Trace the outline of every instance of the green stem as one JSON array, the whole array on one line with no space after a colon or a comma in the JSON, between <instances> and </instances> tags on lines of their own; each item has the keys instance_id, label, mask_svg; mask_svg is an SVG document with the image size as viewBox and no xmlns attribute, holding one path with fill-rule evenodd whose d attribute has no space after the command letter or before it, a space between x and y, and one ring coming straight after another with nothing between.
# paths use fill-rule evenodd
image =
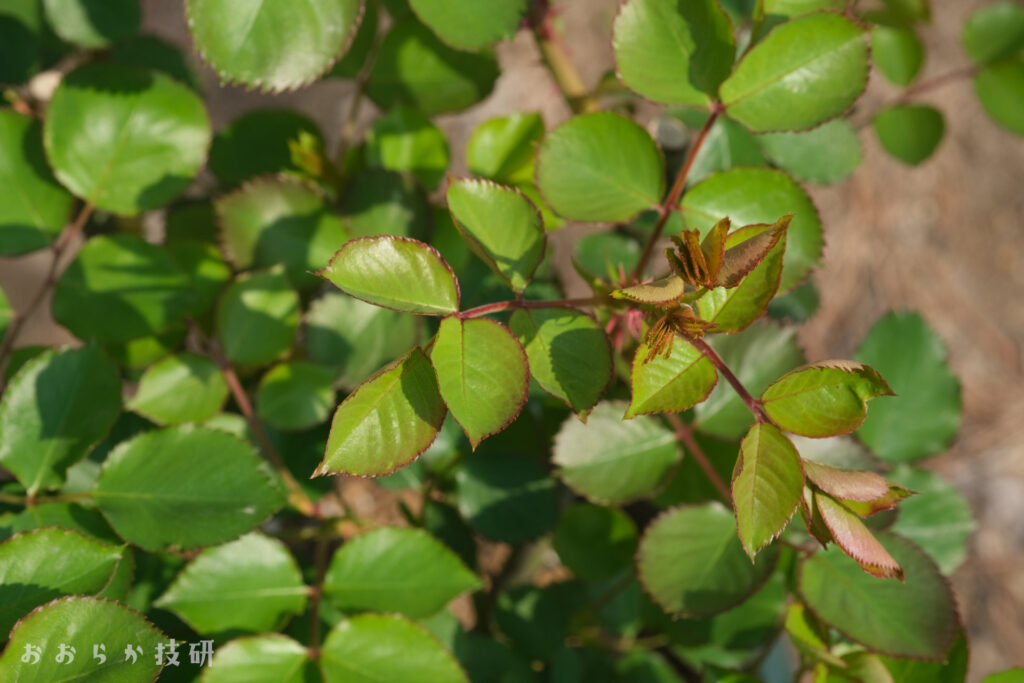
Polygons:
<instances>
[{"instance_id":1,"label":"green stem","mask_svg":"<svg viewBox=\"0 0 1024 683\"><path fill-rule=\"evenodd\" d=\"M657 223L646 244L639 260L634 269L633 274L634 280L639 280L642 276L645 268L652 255L655 246L661 237L665 226L672 212L678 203L684 191L687 179L697 156L705 141L712 127L723 110L721 103L715 103L712 107L710 116L691 147L685 160L665 200L658 208L660 215Z\"/></svg>"},{"instance_id":2,"label":"green stem","mask_svg":"<svg viewBox=\"0 0 1024 683\"><path fill-rule=\"evenodd\" d=\"M549 0L534 0L527 22L530 27L539 52L547 68L572 112L576 114L592 112L598 109L596 102L590 94L578 70L572 60L554 24Z\"/></svg>"}]
</instances>

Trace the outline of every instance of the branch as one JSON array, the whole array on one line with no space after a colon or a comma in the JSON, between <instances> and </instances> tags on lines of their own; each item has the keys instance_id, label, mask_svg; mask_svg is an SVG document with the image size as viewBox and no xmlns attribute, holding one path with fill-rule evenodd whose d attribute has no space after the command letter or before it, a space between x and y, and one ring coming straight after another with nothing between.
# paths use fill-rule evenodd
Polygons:
<instances>
[{"instance_id":1,"label":"branch","mask_svg":"<svg viewBox=\"0 0 1024 683\"><path fill-rule=\"evenodd\" d=\"M77 234L81 232L95 208L92 203L85 203L75 220L64 229L50 248L52 256L46 277L26 309L13 315L10 325L0 345L0 390L4 383L2 377L8 363L10 354L25 322L35 313L57 281L57 271L62 256Z\"/></svg>"},{"instance_id":2,"label":"branch","mask_svg":"<svg viewBox=\"0 0 1024 683\"><path fill-rule=\"evenodd\" d=\"M691 428L676 414L670 414L665 415L674 429L676 436L686 447L714 486L723 497L725 501L731 504L732 498L730 490L713 466L709 459L695 439Z\"/></svg>"},{"instance_id":3,"label":"branch","mask_svg":"<svg viewBox=\"0 0 1024 683\"><path fill-rule=\"evenodd\" d=\"M319 530L314 550L315 582L310 589L310 616L309 645L308 650L310 659L318 659L320 655L320 605L323 592L323 586L329 554L328 547L330 536L323 534L330 525L326 522Z\"/></svg>"},{"instance_id":4,"label":"branch","mask_svg":"<svg viewBox=\"0 0 1024 683\"><path fill-rule=\"evenodd\" d=\"M906 89L895 102L899 103L906 102L913 97L929 90L937 88L954 81L972 76L980 69L977 65L969 65L919 83Z\"/></svg>"},{"instance_id":5,"label":"branch","mask_svg":"<svg viewBox=\"0 0 1024 683\"><path fill-rule=\"evenodd\" d=\"M718 371L730 384L754 415L758 422L771 423L760 402L751 395L725 363L723 359L701 338L683 337L714 365Z\"/></svg>"},{"instance_id":6,"label":"branch","mask_svg":"<svg viewBox=\"0 0 1024 683\"><path fill-rule=\"evenodd\" d=\"M591 96L557 31L553 22L554 13L550 5L550 0L534 0L527 21L544 63L571 110L575 114L597 111L597 104Z\"/></svg>"},{"instance_id":7,"label":"branch","mask_svg":"<svg viewBox=\"0 0 1024 683\"><path fill-rule=\"evenodd\" d=\"M654 247L661 237L665 226L671 214L682 195L689 174L697 156L705 141L710 130L723 110L719 103L715 103L712 107L710 116L691 147L685 160L666 199L658 208L660 215L654 230L648 239L641 256L634 269L633 273L634 279L639 280L642 276L644 270L653 253Z\"/></svg>"},{"instance_id":8,"label":"branch","mask_svg":"<svg viewBox=\"0 0 1024 683\"><path fill-rule=\"evenodd\" d=\"M267 458L282 480L289 492L288 499L289 503L303 514L309 517L321 518L322 514L316 505L304 492L277 452L256 415L249 399L235 371L215 340L211 340L210 347L211 354L223 373L234 398L247 422L250 430L259 442Z\"/></svg>"},{"instance_id":9,"label":"branch","mask_svg":"<svg viewBox=\"0 0 1024 683\"><path fill-rule=\"evenodd\" d=\"M560 308L591 307L611 302L609 298L604 296L596 296L584 298L543 301L513 300L497 302L472 308L457 314L457 318L464 319L475 318L502 311L518 309L537 309Z\"/></svg>"}]
</instances>

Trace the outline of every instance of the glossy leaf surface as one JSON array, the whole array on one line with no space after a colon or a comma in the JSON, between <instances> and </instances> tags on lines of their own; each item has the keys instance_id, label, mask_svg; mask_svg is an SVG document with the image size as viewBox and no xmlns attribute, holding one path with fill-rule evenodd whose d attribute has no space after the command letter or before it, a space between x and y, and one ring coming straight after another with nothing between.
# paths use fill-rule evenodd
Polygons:
<instances>
[{"instance_id":1,"label":"glossy leaf surface","mask_svg":"<svg viewBox=\"0 0 1024 683\"><path fill-rule=\"evenodd\" d=\"M217 648L212 663L202 671L201 683L304 683L308 680L306 668L312 663L308 658L308 651L306 647L288 637L278 634L267 634L233 640Z\"/></svg>"},{"instance_id":2,"label":"glossy leaf surface","mask_svg":"<svg viewBox=\"0 0 1024 683\"><path fill-rule=\"evenodd\" d=\"M169 357L147 369L140 380L137 392L128 404L128 408L160 424L176 424L186 422L200 422L212 416L221 410L228 396L228 386L221 371L213 361L197 354L185 353Z\"/></svg>"},{"instance_id":3,"label":"glossy leaf surface","mask_svg":"<svg viewBox=\"0 0 1024 683\"><path fill-rule=\"evenodd\" d=\"M645 343L638 348L633 361L631 379L632 399L625 417L657 413L677 413L688 409L707 398L717 382L717 374L712 364L694 347L683 339L677 337L672 343L669 354L652 356L650 346Z\"/></svg>"},{"instance_id":4,"label":"glossy leaf surface","mask_svg":"<svg viewBox=\"0 0 1024 683\"><path fill-rule=\"evenodd\" d=\"M204 163L211 138L210 122L203 103L191 89L163 74L110 64L90 64L75 70L63 78L49 105L44 126L44 140L47 156L58 180L79 197L101 209L119 214L132 215L160 207L185 190Z\"/></svg>"},{"instance_id":5,"label":"glossy leaf surface","mask_svg":"<svg viewBox=\"0 0 1024 683\"><path fill-rule=\"evenodd\" d=\"M437 435L446 414L445 405L438 390L437 379L429 360L418 347L408 355L385 368L361 385L341 403L335 413L324 459L314 474L340 473L377 476L387 474L411 461L430 446Z\"/></svg>"},{"instance_id":6,"label":"glossy leaf surface","mask_svg":"<svg viewBox=\"0 0 1024 683\"><path fill-rule=\"evenodd\" d=\"M288 90L308 84L324 73L345 51L358 26L363 9L361 0L306 0L299 4L282 0L266 0L239 5L231 0L188 0L186 7L187 20L198 52L217 72L222 80L237 82L266 91Z\"/></svg>"},{"instance_id":7,"label":"glossy leaf surface","mask_svg":"<svg viewBox=\"0 0 1024 683\"><path fill-rule=\"evenodd\" d=\"M817 13L795 19L777 27L748 53L721 87L720 92L727 114L756 132L807 129L840 115L854 103L866 86L868 74L868 48L861 27L839 14Z\"/></svg>"},{"instance_id":8,"label":"glossy leaf surface","mask_svg":"<svg viewBox=\"0 0 1024 683\"><path fill-rule=\"evenodd\" d=\"M387 236L352 240L342 247L320 275L351 296L378 305L406 312L433 315L443 315L456 312L459 307L459 293L457 281L450 267L433 247L411 239Z\"/></svg>"},{"instance_id":9,"label":"glossy leaf surface","mask_svg":"<svg viewBox=\"0 0 1024 683\"><path fill-rule=\"evenodd\" d=\"M519 26L528 4L527 0L494 0L484 3L473 0L410 0L410 6L422 21L434 30L445 43L461 50L478 50L498 41L512 37Z\"/></svg>"},{"instance_id":10,"label":"glossy leaf surface","mask_svg":"<svg viewBox=\"0 0 1024 683\"><path fill-rule=\"evenodd\" d=\"M529 386L529 370L526 354L518 340L505 326L492 320L480 319L462 320L450 316L442 321L431 356L431 361L436 371L440 392L452 415L464 430L474 449L485 438L502 430L517 417L526 399Z\"/></svg>"},{"instance_id":11,"label":"glossy leaf surface","mask_svg":"<svg viewBox=\"0 0 1024 683\"><path fill-rule=\"evenodd\" d=\"M285 430L301 430L323 422L329 417L334 404L333 374L329 369L306 362L293 361L278 365L267 372L261 380L257 395L256 407L259 416L274 428Z\"/></svg>"},{"instance_id":12,"label":"glossy leaf surface","mask_svg":"<svg viewBox=\"0 0 1024 683\"><path fill-rule=\"evenodd\" d=\"M801 499L804 477L799 455L791 442L776 426L766 423L757 423L751 429L741 443L732 479L732 495L739 537L747 554L752 558L783 531L796 510Z\"/></svg>"}]
</instances>

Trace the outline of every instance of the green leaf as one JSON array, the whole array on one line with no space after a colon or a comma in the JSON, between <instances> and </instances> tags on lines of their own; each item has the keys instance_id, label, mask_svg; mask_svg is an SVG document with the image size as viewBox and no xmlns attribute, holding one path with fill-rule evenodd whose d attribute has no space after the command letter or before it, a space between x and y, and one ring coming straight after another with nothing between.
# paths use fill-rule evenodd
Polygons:
<instances>
[{"instance_id":1,"label":"green leaf","mask_svg":"<svg viewBox=\"0 0 1024 683\"><path fill-rule=\"evenodd\" d=\"M362 12L361 0L307 0L300 5L284 0L265 0L240 7L231 0L187 0L186 15L196 49L206 62L216 70L222 81L237 82L267 91L289 90L306 85L324 74L347 49L356 31Z\"/></svg>"},{"instance_id":2,"label":"green leaf","mask_svg":"<svg viewBox=\"0 0 1024 683\"><path fill-rule=\"evenodd\" d=\"M174 612L200 634L210 634L235 629L254 632L278 630L289 616L302 613L305 609L308 589L303 583L299 567L285 545L277 540L253 533L226 544L205 550L186 566L166 591L154 602L155 606Z\"/></svg>"},{"instance_id":3,"label":"green leaf","mask_svg":"<svg viewBox=\"0 0 1024 683\"><path fill-rule=\"evenodd\" d=\"M33 609L59 596L80 593L98 593L104 590L117 570L124 558L124 549L101 544L76 532L57 528L47 528L16 535L0 545L0 633L7 634L19 619Z\"/></svg>"},{"instance_id":4,"label":"green leaf","mask_svg":"<svg viewBox=\"0 0 1024 683\"><path fill-rule=\"evenodd\" d=\"M891 480L920 494L900 502L898 517L891 530L915 542L932 557L944 575L951 575L966 558L968 540L976 527L970 508L964 497L955 487L933 472L901 466L887 475Z\"/></svg>"},{"instance_id":5,"label":"green leaf","mask_svg":"<svg viewBox=\"0 0 1024 683\"><path fill-rule=\"evenodd\" d=\"M774 15L785 18L791 18L822 10L843 10L846 6L846 0L763 0L764 10L765 15L770 16Z\"/></svg>"},{"instance_id":6,"label":"green leaf","mask_svg":"<svg viewBox=\"0 0 1024 683\"><path fill-rule=\"evenodd\" d=\"M986 112L997 124L1018 135L1024 135L1024 59L1024 54L1019 54L1014 57L988 65L977 74L974 79L975 92Z\"/></svg>"},{"instance_id":7,"label":"green leaf","mask_svg":"<svg viewBox=\"0 0 1024 683\"><path fill-rule=\"evenodd\" d=\"M198 680L202 683L306 683L310 680L315 680L316 673L308 670L312 665L307 648L289 637L274 633L235 639L218 648L209 666L204 668Z\"/></svg>"},{"instance_id":8,"label":"green leaf","mask_svg":"<svg viewBox=\"0 0 1024 683\"><path fill-rule=\"evenodd\" d=\"M540 192L555 212L571 220L625 222L640 212L658 206L664 189L664 161L655 142L645 130L633 121L612 113L600 112L576 117L556 128L545 138L538 151L536 176Z\"/></svg>"},{"instance_id":9,"label":"green leaf","mask_svg":"<svg viewBox=\"0 0 1024 683\"><path fill-rule=\"evenodd\" d=\"M763 585L773 570L778 554L773 545L752 563L746 554L736 533L736 524L732 514L717 502L702 505L678 507L661 515L645 531L637 556L637 566L640 579L649 595L668 613L689 618L705 617L724 611L746 599Z\"/></svg>"},{"instance_id":10,"label":"green leaf","mask_svg":"<svg viewBox=\"0 0 1024 683\"><path fill-rule=\"evenodd\" d=\"M4 338L10 323L14 316L14 312L6 295L1 288L0 290L0 339Z\"/></svg>"},{"instance_id":11,"label":"green leaf","mask_svg":"<svg viewBox=\"0 0 1024 683\"><path fill-rule=\"evenodd\" d=\"M129 37L138 31L141 20L139 0L41 0L47 22L56 34L65 41L85 48L103 48Z\"/></svg>"},{"instance_id":12,"label":"green leaf","mask_svg":"<svg viewBox=\"0 0 1024 683\"><path fill-rule=\"evenodd\" d=\"M185 427L179 426L146 432L118 446L108 457L102 469L94 496L105 517L123 538L147 550L158 550L173 545L183 549L225 542L253 529L283 504L283 497L251 445L227 433L203 427Z\"/></svg>"},{"instance_id":13,"label":"green leaf","mask_svg":"<svg viewBox=\"0 0 1024 683\"><path fill-rule=\"evenodd\" d=\"M891 680L901 683L964 683L967 674L969 654L967 638L961 628L953 644L942 662L924 662L915 660L881 657L880 659L891 675ZM1021 683L1024 679L1024 670L1018 670L1017 678L1000 678L998 674L982 679L982 683Z\"/></svg>"},{"instance_id":14,"label":"green leaf","mask_svg":"<svg viewBox=\"0 0 1024 683\"><path fill-rule=\"evenodd\" d=\"M340 208L343 222L353 237L367 237L381 235L394 235L406 237L422 236L428 234L431 220L430 210L422 193L416 186L414 181L398 173L381 169L368 169L355 177L347 186Z\"/></svg>"},{"instance_id":15,"label":"green leaf","mask_svg":"<svg viewBox=\"0 0 1024 683\"><path fill-rule=\"evenodd\" d=\"M90 347L45 353L28 362L10 382L0 403L0 464L14 475L30 493L60 486L64 481L67 468L85 456L91 448L103 438L116 420L121 408L121 386L117 369L100 350Z\"/></svg>"},{"instance_id":16,"label":"green leaf","mask_svg":"<svg viewBox=\"0 0 1024 683\"><path fill-rule=\"evenodd\" d=\"M486 538L507 543L520 543L532 540L552 529L557 519L557 484L545 468L524 454L480 453L463 460L455 474L459 511L474 529Z\"/></svg>"},{"instance_id":17,"label":"green leaf","mask_svg":"<svg viewBox=\"0 0 1024 683\"><path fill-rule=\"evenodd\" d=\"M457 312L459 308L459 289L453 270L434 248L427 244L412 239L385 235L385 236L354 239L345 244L319 274L349 295L376 305L402 311L427 315L444 315Z\"/></svg>"},{"instance_id":18,"label":"green leaf","mask_svg":"<svg viewBox=\"0 0 1024 683\"><path fill-rule=\"evenodd\" d=\"M42 143L42 124L30 117L3 108L0 112L0 215L0 256L16 256L43 248L52 243L68 220L72 202L72 196L57 183L46 161Z\"/></svg>"},{"instance_id":19,"label":"green leaf","mask_svg":"<svg viewBox=\"0 0 1024 683\"><path fill-rule=\"evenodd\" d=\"M181 240L168 243L165 247L175 262L188 278L193 302L190 310L193 317L203 316L214 307L232 274L229 266L224 260L219 249L212 244L194 240ZM177 347L175 343L170 350Z\"/></svg>"},{"instance_id":20,"label":"green leaf","mask_svg":"<svg viewBox=\"0 0 1024 683\"><path fill-rule=\"evenodd\" d=\"M931 106L917 105L899 105L885 108L877 114L873 122L873 127L884 149L892 156L908 165L919 165L933 154L942 140L945 130L944 120L941 112Z\"/></svg>"},{"instance_id":21,"label":"green leaf","mask_svg":"<svg viewBox=\"0 0 1024 683\"><path fill-rule=\"evenodd\" d=\"M986 5L973 12L963 27L962 39L965 50L972 61L981 65L988 64L1021 52L1024 48L1024 8L1015 2L1003 1Z\"/></svg>"},{"instance_id":22,"label":"green leaf","mask_svg":"<svg viewBox=\"0 0 1024 683\"><path fill-rule=\"evenodd\" d=\"M384 527L351 539L334 555L324 581L324 596L339 608L401 613L414 618L430 617L459 595L482 587L480 580L466 568L454 553L428 533L420 529Z\"/></svg>"},{"instance_id":23,"label":"green leaf","mask_svg":"<svg viewBox=\"0 0 1024 683\"><path fill-rule=\"evenodd\" d=\"M546 243L543 222L539 211L521 192L484 180L454 179L448 185L447 201L455 224L471 248L494 271L517 292L521 292L531 280L544 255Z\"/></svg>"},{"instance_id":24,"label":"green leaf","mask_svg":"<svg viewBox=\"0 0 1024 683\"><path fill-rule=\"evenodd\" d=\"M108 681L112 683L147 683L156 679L161 668L153 656L159 643L167 647L167 638L142 616L121 604L93 597L72 596L55 600L34 611L21 620L15 628L0 659L0 679L22 683L59 683L88 679ZM101 668L91 656L94 644L109 644L106 661ZM114 644L128 644L142 648L145 655L133 662L124 656L124 650ZM76 652L73 660L60 662L56 658L61 650L61 644ZM30 658L22 660L29 647L42 655L38 662Z\"/></svg>"},{"instance_id":25,"label":"green leaf","mask_svg":"<svg viewBox=\"0 0 1024 683\"><path fill-rule=\"evenodd\" d=\"M652 358L649 345L643 342L637 350L633 361L631 379L632 399L625 415L626 418L655 413L677 413L687 410L706 399L717 382L717 374L713 366L698 350L681 338L675 338L672 343L668 355L656 355Z\"/></svg>"},{"instance_id":26,"label":"green leaf","mask_svg":"<svg viewBox=\"0 0 1024 683\"><path fill-rule=\"evenodd\" d=\"M876 66L888 80L899 86L906 87L913 81L919 72L924 60L924 47L914 30L908 27L897 27L878 25L872 31L871 37L872 57Z\"/></svg>"},{"instance_id":27,"label":"green leaf","mask_svg":"<svg viewBox=\"0 0 1024 683\"><path fill-rule=\"evenodd\" d=\"M983 679L982 683L1021 683L1024 679L1024 668L1017 668L1009 669L1002 672L991 674Z\"/></svg>"},{"instance_id":28,"label":"green leaf","mask_svg":"<svg viewBox=\"0 0 1024 683\"><path fill-rule=\"evenodd\" d=\"M446 43L458 49L474 51L488 46L501 40L511 38L519 27L527 8L527 0L494 0L484 3L473 0L409 0L409 4L418 17Z\"/></svg>"},{"instance_id":29,"label":"green leaf","mask_svg":"<svg viewBox=\"0 0 1024 683\"><path fill-rule=\"evenodd\" d=\"M840 14L816 13L795 19L779 26L751 49L721 86L720 94L728 115L756 132L808 129L842 114L855 102L866 86L869 71L868 48L861 26Z\"/></svg>"},{"instance_id":30,"label":"green leaf","mask_svg":"<svg viewBox=\"0 0 1024 683\"><path fill-rule=\"evenodd\" d=\"M630 517L617 508L603 507L586 503L579 503L564 510L555 529L552 544L563 564L578 577L589 580L608 578L630 567L637 545L637 529Z\"/></svg>"},{"instance_id":31,"label":"green leaf","mask_svg":"<svg viewBox=\"0 0 1024 683\"><path fill-rule=\"evenodd\" d=\"M623 272L631 271L639 260L642 247L635 239L613 232L594 232L584 235L576 240L573 246L573 260L577 268L589 274L588 279L605 278L616 283L620 282L620 266Z\"/></svg>"},{"instance_id":32,"label":"green leaf","mask_svg":"<svg viewBox=\"0 0 1024 683\"><path fill-rule=\"evenodd\" d=\"M752 395L757 395L769 386L774 379L805 362L803 353L796 341L794 330L760 323L737 335L713 337L711 345ZM738 438L744 435L754 420L749 409L731 387L722 383L712 391L708 399L696 407L695 424L703 432L725 438Z\"/></svg>"},{"instance_id":33,"label":"green leaf","mask_svg":"<svg viewBox=\"0 0 1024 683\"><path fill-rule=\"evenodd\" d=\"M792 371L774 382L762 394L761 398L765 411L775 424L792 433L817 438L846 434L860 426L868 412L867 401L877 397L894 395L884 379L870 366L850 361L823 361Z\"/></svg>"},{"instance_id":34,"label":"green leaf","mask_svg":"<svg viewBox=\"0 0 1024 683\"><path fill-rule=\"evenodd\" d=\"M430 359L436 371L440 392L452 415L464 430L474 449L486 438L501 431L515 420L527 398L529 387L529 371L527 357L522 345L504 325L489 319L462 320L455 317L447 317L441 323Z\"/></svg>"},{"instance_id":35,"label":"green leaf","mask_svg":"<svg viewBox=\"0 0 1024 683\"><path fill-rule=\"evenodd\" d=\"M757 137L765 153L774 165L788 172L801 181L827 185L834 184L845 180L853 173L863 160L863 152L858 132L847 119L836 119L808 131L795 133L769 133Z\"/></svg>"},{"instance_id":36,"label":"green leaf","mask_svg":"<svg viewBox=\"0 0 1024 683\"><path fill-rule=\"evenodd\" d=\"M398 104L408 105L428 117L467 108L485 98L492 90L499 74L498 64L493 55L485 53L478 54L461 52L446 45L429 29L411 17L397 22L386 35L382 43L367 84L367 94L381 109L389 109Z\"/></svg>"},{"instance_id":37,"label":"green leaf","mask_svg":"<svg viewBox=\"0 0 1024 683\"><path fill-rule=\"evenodd\" d=\"M413 173L429 191L437 189L447 170L450 161L448 144L443 134L431 121L418 111L409 107L399 106L375 119L366 139L366 154L368 166L397 171L407 171Z\"/></svg>"},{"instance_id":38,"label":"green leaf","mask_svg":"<svg viewBox=\"0 0 1024 683\"><path fill-rule=\"evenodd\" d=\"M182 323L195 303L188 279L165 249L147 242L135 235L120 234L94 237L88 240L57 282L52 305L54 318L80 339L88 341L119 342L156 335Z\"/></svg>"},{"instance_id":39,"label":"green leaf","mask_svg":"<svg viewBox=\"0 0 1024 683\"><path fill-rule=\"evenodd\" d=\"M687 228L700 230L702 237L723 217L729 217L734 225L773 224L782 216L793 214L788 230L784 266L779 292L786 292L798 285L819 262L823 247L822 227L817 209L809 196L792 178L780 171L769 169L738 168L714 175L695 186L684 195L681 206Z\"/></svg>"},{"instance_id":40,"label":"green leaf","mask_svg":"<svg viewBox=\"0 0 1024 683\"><path fill-rule=\"evenodd\" d=\"M216 364L206 357L186 352L168 358L148 368L139 381L138 391L128 404L128 408L160 424L174 424L186 422L200 422L221 411L228 394L228 385Z\"/></svg>"},{"instance_id":41,"label":"green leaf","mask_svg":"<svg viewBox=\"0 0 1024 683\"><path fill-rule=\"evenodd\" d=\"M796 511L801 500L804 478L799 455L791 442L776 426L765 423L756 423L742 441L732 478L732 496L736 514L738 533L744 549L751 559L783 531Z\"/></svg>"},{"instance_id":42,"label":"green leaf","mask_svg":"<svg viewBox=\"0 0 1024 683\"><path fill-rule=\"evenodd\" d=\"M506 117L493 118L479 125L473 132L467 144L466 159L472 173L501 183L516 184L525 182L532 183L534 163L534 146L543 138L545 130L543 119L538 113L515 112Z\"/></svg>"},{"instance_id":43,"label":"green leaf","mask_svg":"<svg viewBox=\"0 0 1024 683\"><path fill-rule=\"evenodd\" d=\"M468 679L451 654L424 628L401 617L369 614L350 618L339 623L328 635L323 645L320 665L326 683L376 683L380 681L416 681L420 683L468 683Z\"/></svg>"},{"instance_id":44,"label":"green leaf","mask_svg":"<svg viewBox=\"0 0 1024 683\"><path fill-rule=\"evenodd\" d=\"M773 226L767 224L746 226L735 231L728 237L726 244L727 250L759 237L772 229L781 232L774 244L761 260L735 287L715 287L702 296L696 303L701 319L716 325L714 333L734 333L745 329L762 316L778 289L782 277L783 259L787 242L788 226L791 222L784 218L786 224L780 230L781 222Z\"/></svg>"},{"instance_id":45,"label":"green leaf","mask_svg":"<svg viewBox=\"0 0 1024 683\"><path fill-rule=\"evenodd\" d=\"M330 291L312 303L304 319L304 339L309 359L317 364L334 367L340 384L350 390L365 380L385 364L408 352L416 341L416 317L372 305L338 292Z\"/></svg>"},{"instance_id":46,"label":"green leaf","mask_svg":"<svg viewBox=\"0 0 1024 683\"><path fill-rule=\"evenodd\" d=\"M164 74L111 64L88 64L63 77L48 107L44 127L44 142L47 156L58 180L75 194L100 209L119 214L131 215L161 207L185 190L204 163L211 136L210 122L202 101L191 89Z\"/></svg>"},{"instance_id":47,"label":"green leaf","mask_svg":"<svg viewBox=\"0 0 1024 683\"><path fill-rule=\"evenodd\" d=\"M209 168L221 181L229 185L237 185L248 179L261 175L295 170L288 142L296 141L303 133L322 141L322 136L315 122L303 115L287 109L262 109L248 112L240 116L219 131L214 138L210 149Z\"/></svg>"},{"instance_id":48,"label":"green leaf","mask_svg":"<svg viewBox=\"0 0 1024 683\"><path fill-rule=\"evenodd\" d=\"M959 428L962 407L959 382L946 363L946 351L941 341L918 313L890 313L875 323L855 355L857 360L870 365L883 375L898 398L880 403L874 407L856 435L879 457L891 463L905 462L940 453L951 443Z\"/></svg>"},{"instance_id":49,"label":"green leaf","mask_svg":"<svg viewBox=\"0 0 1024 683\"><path fill-rule=\"evenodd\" d=\"M882 654L931 660L942 659L952 642L958 622L955 604L950 588L930 559L912 543L894 535L878 534L879 540L904 569L905 581L880 580L864 572L857 563L835 548L809 556L802 564L799 573L798 588L806 604L819 617L848 637Z\"/></svg>"},{"instance_id":50,"label":"green leaf","mask_svg":"<svg viewBox=\"0 0 1024 683\"><path fill-rule=\"evenodd\" d=\"M299 320L299 296L290 286L281 269L272 270L241 275L223 294L217 312L217 333L227 358L236 363L250 365L268 364L288 351L293 344Z\"/></svg>"},{"instance_id":51,"label":"green leaf","mask_svg":"<svg viewBox=\"0 0 1024 683\"><path fill-rule=\"evenodd\" d=\"M415 348L404 358L386 367L361 385L340 404L334 416L324 459L313 476L334 473L377 476L389 473L409 463L430 446L436 437L446 414L445 405L438 390L435 372L428 359L419 348Z\"/></svg>"},{"instance_id":52,"label":"green leaf","mask_svg":"<svg viewBox=\"0 0 1024 683\"><path fill-rule=\"evenodd\" d=\"M708 106L715 98L719 86L731 71L736 49L732 25L727 15L714 0L630 0L621 6L613 28L613 47L619 76L626 86L643 96L656 102L685 105Z\"/></svg>"},{"instance_id":53,"label":"green leaf","mask_svg":"<svg viewBox=\"0 0 1024 683\"><path fill-rule=\"evenodd\" d=\"M623 403L606 401L596 406L585 424L571 418L564 423L555 438L552 462L559 467L558 476L572 489L589 500L599 504L619 504L651 494L666 478L681 456L674 433L653 417L641 416L625 422L622 417L626 407Z\"/></svg>"},{"instance_id":54,"label":"green leaf","mask_svg":"<svg viewBox=\"0 0 1024 683\"><path fill-rule=\"evenodd\" d=\"M260 382L257 397L257 412L260 418L276 429L287 430L302 430L324 422L329 416L334 403L333 374L329 369L306 362L293 361L275 366L264 375Z\"/></svg>"},{"instance_id":55,"label":"green leaf","mask_svg":"<svg viewBox=\"0 0 1024 683\"><path fill-rule=\"evenodd\" d=\"M604 331L590 316L572 309L554 308L550 309L522 309L514 311L508 324L526 351L531 375L544 390L567 404L581 419L585 419L612 379L612 350Z\"/></svg>"},{"instance_id":56,"label":"green leaf","mask_svg":"<svg viewBox=\"0 0 1024 683\"><path fill-rule=\"evenodd\" d=\"M324 267L348 236L340 218L327 205L323 197L311 187L297 180L279 177L275 178L261 178L246 184L239 190L216 201L216 209L221 228L221 238L225 254L238 269L263 268L283 263L286 267L289 278L297 286L317 285L317 280L307 273Z\"/></svg>"}]
</instances>

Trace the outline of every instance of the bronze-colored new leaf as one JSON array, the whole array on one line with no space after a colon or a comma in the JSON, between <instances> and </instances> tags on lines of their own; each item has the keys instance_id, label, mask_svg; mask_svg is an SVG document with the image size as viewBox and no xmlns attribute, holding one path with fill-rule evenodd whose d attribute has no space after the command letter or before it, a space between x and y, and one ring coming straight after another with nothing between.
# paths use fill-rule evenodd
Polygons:
<instances>
[{"instance_id":1,"label":"bronze-colored new leaf","mask_svg":"<svg viewBox=\"0 0 1024 683\"><path fill-rule=\"evenodd\" d=\"M884 547L872 534L859 517L839 501L824 493L814 492L814 505L835 541L842 551L856 561L865 572L880 578L898 578L903 581L903 570Z\"/></svg>"},{"instance_id":2,"label":"bronze-colored new leaf","mask_svg":"<svg viewBox=\"0 0 1024 683\"><path fill-rule=\"evenodd\" d=\"M672 274L651 282L616 290L611 293L612 298L630 301L637 303L658 306L664 306L678 301L683 295L685 291L685 283L681 277Z\"/></svg>"},{"instance_id":3,"label":"bronze-colored new leaf","mask_svg":"<svg viewBox=\"0 0 1024 683\"><path fill-rule=\"evenodd\" d=\"M780 218L777 222L758 234L737 244L730 248L725 250L723 262L716 279L715 286L730 288L738 286L745 276L758 266L779 241L788 229L793 215L788 215ZM754 229L763 226L746 226L733 234Z\"/></svg>"},{"instance_id":4,"label":"bronze-colored new leaf","mask_svg":"<svg viewBox=\"0 0 1024 683\"><path fill-rule=\"evenodd\" d=\"M666 249L666 257L673 270L688 284L698 289L702 287L712 287L717 280L724 261L726 239L731 223L727 217L720 220L710 231L701 243L698 230L684 230L677 236L670 237L677 249Z\"/></svg>"}]
</instances>

